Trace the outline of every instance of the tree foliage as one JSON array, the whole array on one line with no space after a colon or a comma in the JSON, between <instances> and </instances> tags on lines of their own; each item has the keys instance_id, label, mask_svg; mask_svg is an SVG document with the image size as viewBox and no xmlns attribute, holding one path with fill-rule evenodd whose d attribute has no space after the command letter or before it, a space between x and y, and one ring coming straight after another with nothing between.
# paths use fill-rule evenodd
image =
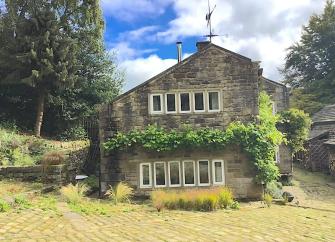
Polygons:
<instances>
[{"instance_id":1,"label":"tree foliage","mask_svg":"<svg viewBox=\"0 0 335 242\"><path fill-rule=\"evenodd\" d=\"M307 111L313 111L318 109L318 103L324 104L333 103L335 102L335 20L335 5L333 0L327 0L327 1L323 14L311 16L308 25L303 27L303 30L300 42L296 43L288 49L288 53L286 57L286 63L283 72L285 75L287 85L288 84L293 88L300 88L300 92L295 94L297 95L296 100L304 96L308 99L312 98L313 102L312 108L305 108L303 103L298 103ZM311 106L311 104L307 102L305 104Z\"/></svg>"},{"instance_id":2,"label":"tree foliage","mask_svg":"<svg viewBox=\"0 0 335 242\"><path fill-rule=\"evenodd\" d=\"M259 124L250 123L246 124L235 122L230 124L225 131L217 129L207 128L196 129L186 126L179 130L174 129L170 130L166 130L160 127L154 126L149 126L142 130L133 130L127 133L118 132L116 135L104 143L106 151L126 150L136 145L145 149L160 152L172 151L178 149L188 149L192 148L196 149L200 148L210 150L224 149L227 145L238 145L251 156L250 157L258 172L257 181L267 183L276 179L279 175L279 171L274 161L275 151L280 143L283 141L283 135L277 130L275 125L278 118L272 114L270 98L263 92L260 99L260 120Z\"/></svg>"},{"instance_id":3,"label":"tree foliage","mask_svg":"<svg viewBox=\"0 0 335 242\"><path fill-rule=\"evenodd\" d=\"M75 120L84 114L92 113L95 105L111 99L118 94L122 81L122 76L118 75L117 67L113 58L104 50L103 37L103 23L101 11L98 0L9 0L4 2L0 14L0 84L6 93L0 96L0 100L6 103L10 106L14 103L28 105L31 112L31 102L37 102L35 110L37 110L35 132L38 136L45 108L49 117L57 117L63 121ZM15 90L18 86L22 93ZM27 116L32 113L26 112ZM27 98L26 93L30 94Z\"/></svg>"},{"instance_id":4,"label":"tree foliage","mask_svg":"<svg viewBox=\"0 0 335 242\"><path fill-rule=\"evenodd\" d=\"M280 123L281 129L285 132L285 136L287 140L287 143L291 149L293 155L299 151L304 150L304 143L308 138L311 125L311 118L304 111L292 108L286 111L280 113L281 118Z\"/></svg>"}]
</instances>

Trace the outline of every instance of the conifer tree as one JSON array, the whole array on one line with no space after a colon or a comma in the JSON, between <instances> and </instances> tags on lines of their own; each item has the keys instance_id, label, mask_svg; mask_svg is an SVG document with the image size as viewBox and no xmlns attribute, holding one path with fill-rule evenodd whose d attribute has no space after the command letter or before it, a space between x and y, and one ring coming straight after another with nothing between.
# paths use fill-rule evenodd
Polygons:
<instances>
[{"instance_id":1,"label":"conifer tree","mask_svg":"<svg viewBox=\"0 0 335 242\"><path fill-rule=\"evenodd\" d=\"M98 0L5 0L0 13L0 83L13 85L22 84L33 87L38 98L36 106L36 118L34 131L36 136L40 136L43 119L44 106L47 95L52 91L58 90L74 86L80 76L82 67L80 58L82 53L80 50L89 48L92 53L100 53L103 49L102 35L103 33L103 23L100 6Z\"/></svg>"}]
</instances>

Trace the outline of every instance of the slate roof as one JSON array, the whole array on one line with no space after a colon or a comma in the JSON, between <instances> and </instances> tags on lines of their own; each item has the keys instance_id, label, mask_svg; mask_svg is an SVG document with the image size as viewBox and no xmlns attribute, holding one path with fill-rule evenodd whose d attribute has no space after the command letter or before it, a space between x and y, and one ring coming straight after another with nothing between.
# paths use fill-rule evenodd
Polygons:
<instances>
[{"instance_id":1,"label":"slate roof","mask_svg":"<svg viewBox=\"0 0 335 242\"><path fill-rule=\"evenodd\" d=\"M284 84L276 81L274 81L263 76L262 77L261 76L262 80L273 84L276 85L283 86L281 87L286 87L286 88L288 87Z\"/></svg>"},{"instance_id":2,"label":"slate roof","mask_svg":"<svg viewBox=\"0 0 335 242\"><path fill-rule=\"evenodd\" d=\"M334 121L335 123L335 104L330 105L326 106L318 112L313 115L312 118L313 123L322 122L329 122Z\"/></svg>"}]
</instances>

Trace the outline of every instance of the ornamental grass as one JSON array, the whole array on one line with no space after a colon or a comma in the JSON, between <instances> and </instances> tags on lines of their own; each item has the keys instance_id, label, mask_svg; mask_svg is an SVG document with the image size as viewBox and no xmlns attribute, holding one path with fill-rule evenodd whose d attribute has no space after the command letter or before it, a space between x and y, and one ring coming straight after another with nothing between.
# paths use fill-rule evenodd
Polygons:
<instances>
[{"instance_id":1,"label":"ornamental grass","mask_svg":"<svg viewBox=\"0 0 335 242\"><path fill-rule=\"evenodd\" d=\"M159 212L164 209L179 210L211 211L219 209L238 208L238 203L233 200L233 196L232 192L229 188L225 187L218 188L202 189L197 189L178 191L162 191L164 190L153 191L151 195L152 204L157 210Z\"/></svg>"}]
</instances>

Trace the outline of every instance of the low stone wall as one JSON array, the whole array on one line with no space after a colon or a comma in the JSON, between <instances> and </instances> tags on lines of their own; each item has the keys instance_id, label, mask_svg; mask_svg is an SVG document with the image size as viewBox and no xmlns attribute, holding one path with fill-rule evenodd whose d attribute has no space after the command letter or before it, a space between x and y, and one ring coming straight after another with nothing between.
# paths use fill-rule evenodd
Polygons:
<instances>
[{"instance_id":1,"label":"low stone wall","mask_svg":"<svg viewBox=\"0 0 335 242\"><path fill-rule=\"evenodd\" d=\"M72 176L70 170L69 172L65 165L56 165L45 167L39 165L36 166L20 167L0 167L0 179L6 178L9 179L18 179L24 181L34 181L38 180L47 183L59 184L60 185L65 184L70 181Z\"/></svg>"}]
</instances>

